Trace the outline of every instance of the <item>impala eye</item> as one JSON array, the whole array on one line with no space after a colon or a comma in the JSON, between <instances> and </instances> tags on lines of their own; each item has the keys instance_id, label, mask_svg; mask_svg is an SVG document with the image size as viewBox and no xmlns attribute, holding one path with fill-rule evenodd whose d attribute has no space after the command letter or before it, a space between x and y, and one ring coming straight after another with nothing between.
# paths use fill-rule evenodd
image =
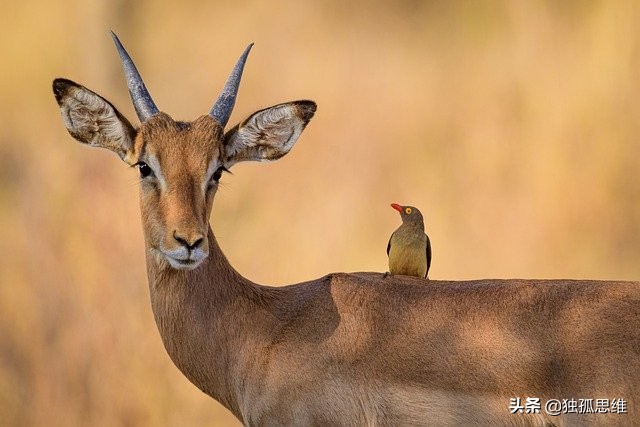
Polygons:
<instances>
[{"instance_id":1,"label":"impala eye","mask_svg":"<svg viewBox=\"0 0 640 427\"><path fill-rule=\"evenodd\" d=\"M223 172L228 172L228 171L224 166L220 166L213 174L211 178L214 182L218 182L219 181L221 177Z\"/></svg>"},{"instance_id":2,"label":"impala eye","mask_svg":"<svg viewBox=\"0 0 640 427\"><path fill-rule=\"evenodd\" d=\"M140 162L136 165L138 166L141 178L145 178L154 174L152 170L147 164L143 162Z\"/></svg>"}]
</instances>

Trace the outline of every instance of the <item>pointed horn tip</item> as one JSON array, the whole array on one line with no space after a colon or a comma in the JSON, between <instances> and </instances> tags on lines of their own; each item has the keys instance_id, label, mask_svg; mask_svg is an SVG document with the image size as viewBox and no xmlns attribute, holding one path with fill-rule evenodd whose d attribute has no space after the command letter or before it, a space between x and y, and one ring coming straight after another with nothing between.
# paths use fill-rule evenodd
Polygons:
<instances>
[{"instance_id":1,"label":"pointed horn tip","mask_svg":"<svg viewBox=\"0 0 640 427\"><path fill-rule=\"evenodd\" d=\"M245 60L254 45L253 41L252 43L251 41L247 46L243 52L241 56L241 58L245 58Z\"/></svg>"},{"instance_id":2,"label":"pointed horn tip","mask_svg":"<svg viewBox=\"0 0 640 427\"><path fill-rule=\"evenodd\" d=\"M159 112L148 91L133 61L115 33L116 32L110 31L123 66L128 88L137 114L141 122L145 122L150 117Z\"/></svg>"},{"instance_id":3,"label":"pointed horn tip","mask_svg":"<svg viewBox=\"0 0 640 427\"><path fill-rule=\"evenodd\" d=\"M115 43L118 54L122 60L129 56L126 50L117 35L116 35L114 31L110 30L111 35L114 42Z\"/></svg>"}]
</instances>

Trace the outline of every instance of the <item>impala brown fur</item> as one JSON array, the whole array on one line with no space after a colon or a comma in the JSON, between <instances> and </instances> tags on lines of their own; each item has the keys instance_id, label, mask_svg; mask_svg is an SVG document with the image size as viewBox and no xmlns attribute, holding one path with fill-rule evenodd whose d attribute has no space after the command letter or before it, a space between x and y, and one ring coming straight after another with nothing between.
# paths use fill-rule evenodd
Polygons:
<instances>
[{"instance_id":1,"label":"impala brown fur","mask_svg":"<svg viewBox=\"0 0 640 427\"><path fill-rule=\"evenodd\" d=\"M153 169L153 177L141 177L140 193L150 294L154 316L165 347L173 362L192 383L228 408L246 425L386 425L640 425L640 282L553 280L488 280L449 282L373 273L333 274L308 282L282 287L265 287L254 283L237 273L224 256L208 223L217 186L216 174L242 160L274 160L287 153L313 115L316 105L307 100L284 104L259 111L226 133L215 119L206 115L192 122L177 122L159 111L135 129L110 103L82 86L62 78L54 81L54 91L70 134L81 142L113 150L129 164ZM628 402L627 414L606 414L548 416L543 409L537 414L511 414L508 408L511 397L550 399L623 398Z\"/></svg>"}]
</instances>

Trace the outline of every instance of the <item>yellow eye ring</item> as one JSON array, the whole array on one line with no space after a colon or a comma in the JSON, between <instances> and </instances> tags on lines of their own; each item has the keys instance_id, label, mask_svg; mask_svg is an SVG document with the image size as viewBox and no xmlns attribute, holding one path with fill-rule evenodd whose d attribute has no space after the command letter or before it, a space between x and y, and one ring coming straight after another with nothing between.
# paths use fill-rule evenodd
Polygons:
<instances>
[{"instance_id":1,"label":"yellow eye ring","mask_svg":"<svg viewBox=\"0 0 640 427\"><path fill-rule=\"evenodd\" d=\"M405 210L406 214L411 214L412 210L411 208L407 207Z\"/></svg>"}]
</instances>

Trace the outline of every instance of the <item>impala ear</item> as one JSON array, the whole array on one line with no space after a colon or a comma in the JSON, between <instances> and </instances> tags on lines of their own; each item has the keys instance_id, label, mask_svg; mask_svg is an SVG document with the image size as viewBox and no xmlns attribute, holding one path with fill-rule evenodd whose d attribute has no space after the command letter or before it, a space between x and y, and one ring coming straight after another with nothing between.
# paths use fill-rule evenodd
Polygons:
<instances>
[{"instance_id":1,"label":"impala ear","mask_svg":"<svg viewBox=\"0 0 640 427\"><path fill-rule=\"evenodd\" d=\"M226 133L224 139L225 165L230 166L237 162L250 160L257 161L275 160L288 153L316 111L316 105L313 101L302 100L277 105L256 112Z\"/></svg>"},{"instance_id":2,"label":"impala ear","mask_svg":"<svg viewBox=\"0 0 640 427\"><path fill-rule=\"evenodd\" d=\"M53 91L61 112L64 123L68 131L75 139L84 144L105 148L115 152L121 159L130 164L134 162L132 157L133 145L136 131L127 119L108 101L85 87L67 79L54 79L53 84Z\"/></svg>"}]
</instances>

